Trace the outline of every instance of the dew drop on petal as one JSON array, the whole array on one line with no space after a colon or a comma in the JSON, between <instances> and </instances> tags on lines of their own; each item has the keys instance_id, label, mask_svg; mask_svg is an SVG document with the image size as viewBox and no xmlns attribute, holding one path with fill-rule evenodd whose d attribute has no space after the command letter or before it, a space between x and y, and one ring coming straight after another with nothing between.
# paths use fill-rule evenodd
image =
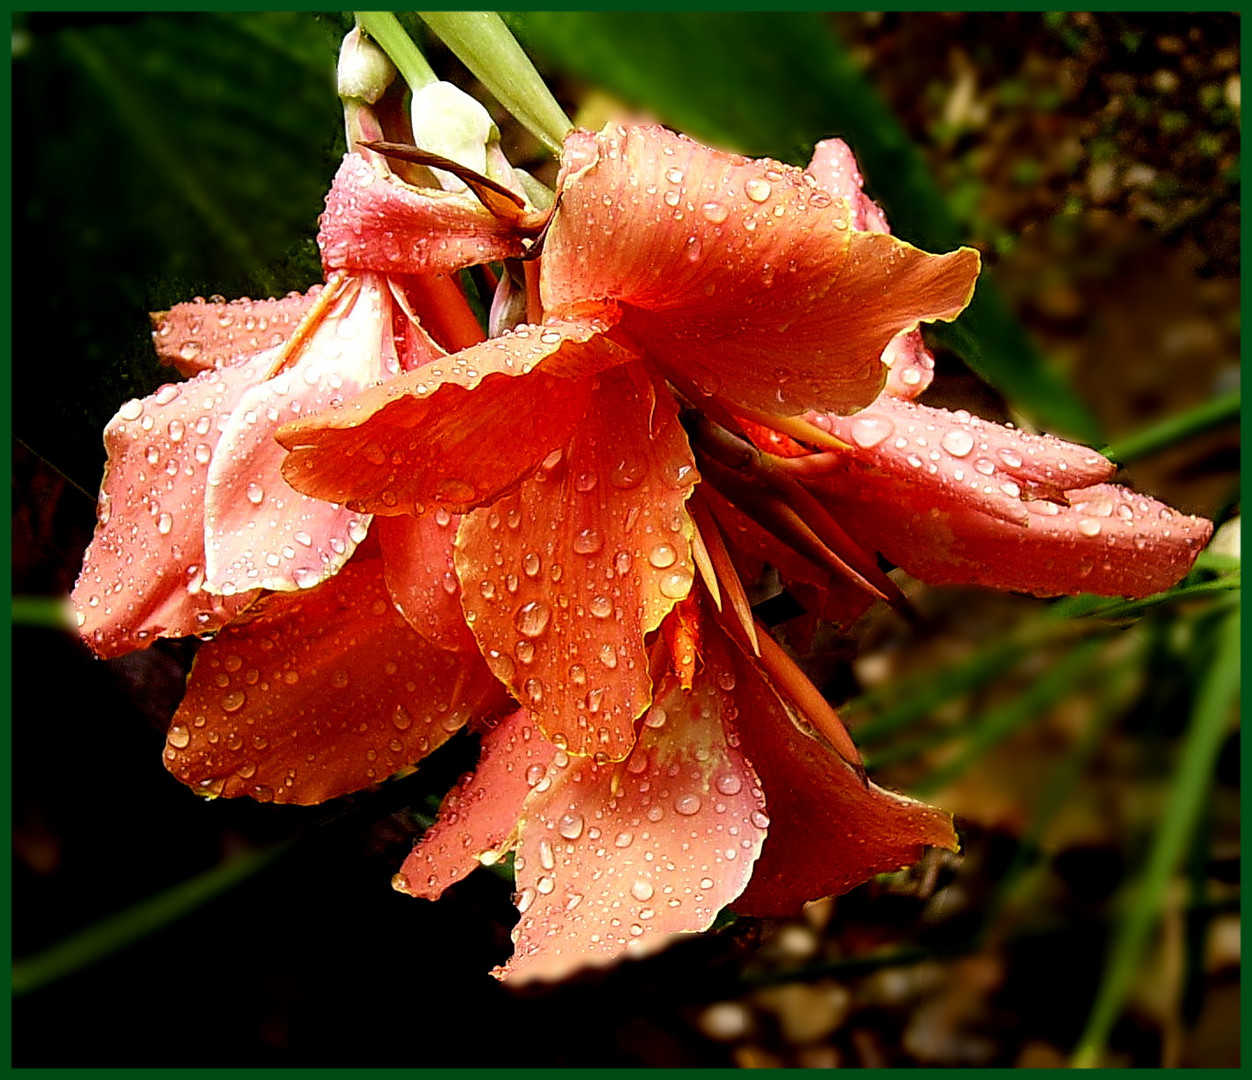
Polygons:
<instances>
[{"instance_id":1,"label":"dew drop on petal","mask_svg":"<svg viewBox=\"0 0 1252 1080\"><path fill-rule=\"evenodd\" d=\"M651 883L644 879L637 879L630 887L631 896L635 899L642 902L649 900L654 894L654 888Z\"/></svg>"},{"instance_id":2,"label":"dew drop on petal","mask_svg":"<svg viewBox=\"0 0 1252 1080\"><path fill-rule=\"evenodd\" d=\"M240 690L234 690L228 692L222 696L220 703L224 712L231 713L235 712L242 708L246 701L246 695L244 691Z\"/></svg>"},{"instance_id":3,"label":"dew drop on petal","mask_svg":"<svg viewBox=\"0 0 1252 1080\"><path fill-rule=\"evenodd\" d=\"M675 801L674 806L675 811L680 814L686 816L691 816L697 814L701 807L701 800L699 796L695 794L689 794L678 797Z\"/></svg>"},{"instance_id":4,"label":"dew drop on petal","mask_svg":"<svg viewBox=\"0 0 1252 1080\"><path fill-rule=\"evenodd\" d=\"M253 482L248 484L246 491L246 496L249 502L255 505L259 505L264 499L264 492L262 488L259 484Z\"/></svg>"},{"instance_id":5,"label":"dew drop on petal","mask_svg":"<svg viewBox=\"0 0 1252 1080\"><path fill-rule=\"evenodd\" d=\"M648 555L649 562L654 568L662 569L672 566L677 559L677 553L671 545L663 543L654 547Z\"/></svg>"},{"instance_id":6,"label":"dew drop on petal","mask_svg":"<svg viewBox=\"0 0 1252 1080\"><path fill-rule=\"evenodd\" d=\"M584 820L582 815L574 810L563 815L558 823L557 831L564 839L572 841L576 840L581 836L584 826Z\"/></svg>"},{"instance_id":7,"label":"dew drop on petal","mask_svg":"<svg viewBox=\"0 0 1252 1080\"><path fill-rule=\"evenodd\" d=\"M770 197L772 190L771 186L767 180L758 177L748 180L745 186L745 193L752 202L762 203Z\"/></svg>"},{"instance_id":8,"label":"dew drop on petal","mask_svg":"<svg viewBox=\"0 0 1252 1080\"><path fill-rule=\"evenodd\" d=\"M894 426L888 418L874 416L858 416L851 422L851 434L853 442L861 448L868 449L877 445L893 433Z\"/></svg>"},{"instance_id":9,"label":"dew drop on petal","mask_svg":"<svg viewBox=\"0 0 1252 1080\"><path fill-rule=\"evenodd\" d=\"M551 613L549 607L542 601L530 601L518 609L515 616L514 623L518 631L527 637L534 638L543 634L548 625Z\"/></svg>"},{"instance_id":10,"label":"dew drop on petal","mask_svg":"<svg viewBox=\"0 0 1252 1080\"><path fill-rule=\"evenodd\" d=\"M961 458L967 456L974 448L974 438L972 434L963 428L954 428L944 433L940 441L942 448L954 457Z\"/></svg>"}]
</instances>

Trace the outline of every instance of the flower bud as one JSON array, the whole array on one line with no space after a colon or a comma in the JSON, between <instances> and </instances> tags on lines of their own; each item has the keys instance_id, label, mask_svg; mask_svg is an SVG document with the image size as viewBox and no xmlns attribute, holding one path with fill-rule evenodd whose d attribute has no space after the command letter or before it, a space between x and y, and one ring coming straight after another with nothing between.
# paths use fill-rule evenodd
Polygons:
<instances>
[{"instance_id":1,"label":"flower bud","mask_svg":"<svg viewBox=\"0 0 1252 1080\"><path fill-rule=\"evenodd\" d=\"M396 76L396 68L379 46L369 38L362 34L359 27L354 27L344 38L339 56L337 71L338 95L343 99L357 99L373 105L382 95Z\"/></svg>"},{"instance_id":2,"label":"flower bud","mask_svg":"<svg viewBox=\"0 0 1252 1080\"><path fill-rule=\"evenodd\" d=\"M499 133L486 109L476 100L452 84L438 80L415 91L411 102L411 116L415 142L423 149L446 157L483 175L487 174L488 144L499 139ZM434 169L435 176L446 191L464 191L467 187L461 180L442 170Z\"/></svg>"}]
</instances>

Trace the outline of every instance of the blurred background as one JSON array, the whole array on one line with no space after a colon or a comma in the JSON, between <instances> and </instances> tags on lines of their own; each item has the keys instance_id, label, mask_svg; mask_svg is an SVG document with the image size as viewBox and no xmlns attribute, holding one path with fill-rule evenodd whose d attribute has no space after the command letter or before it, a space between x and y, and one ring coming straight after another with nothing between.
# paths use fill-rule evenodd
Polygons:
<instances>
[{"instance_id":1,"label":"blurred background","mask_svg":"<svg viewBox=\"0 0 1252 1080\"><path fill-rule=\"evenodd\" d=\"M651 117L718 146L804 165L816 139L845 137L898 235L932 251L973 244L988 268L969 313L930 335L939 374L924 400L1111 448L1127 484L1225 526L1188 581L1149 604L1041 600L901 581L924 616L916 628L878 610L857 627L858 643L820 635L804 664L845 715L878 780L955 811L964 847L778 922L734 918L655 957L520 995L486 975L507 956L514 911L504 877L481 870L433 904L394 894L388 882L445 789L475 758L471 739L456 739L409 779L314 809L198 799L164 772L159 755L196 643L169 641L112 662L95 661L66 629L63 603L91 534L104 456L100 432L120 403L169 379L151 353L146 313L195 296L281 295L319 280L315 218L344 146L333 64L347 17L246 13L226 15L14 15L12 833L13 1064L19 1066L1060 1066L1076 1061L1128 1066L1231 1066L1239 1064L1238 539L1240 25L1238 15L707 15L551 13L508 18L571 117L589 127L619 116ZM536 142L496 109L511 160L550 181L556 171ZM494 105L459 62L410 22L435 70Z\"/></svg>"}]
</instances>

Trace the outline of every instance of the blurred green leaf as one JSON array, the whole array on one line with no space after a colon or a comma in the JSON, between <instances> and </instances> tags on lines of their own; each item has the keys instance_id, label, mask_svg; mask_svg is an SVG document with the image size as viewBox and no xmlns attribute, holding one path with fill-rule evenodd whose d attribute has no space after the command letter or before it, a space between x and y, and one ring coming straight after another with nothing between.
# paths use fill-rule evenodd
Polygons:
<instances>
[{"instance_id":1,"label":"blurred green leaf","mask_svg":"<svg viewBox=\"0 0 1252 1080\"><path fill-rule=\"evenodd\" d=\"M1126 893L1129 903L1124 917L1117 922L1111 954L1089 1018L1072 1060L1073 1067L1094 1067L1099 1064L1108 1035L1133 983L1150 929L1160 917L1169 880L1177 869L1211 786L1214 766L1223 740L1234 720L1241 679L1240 614L1236 609L1213 627L1212 659L1200 683L1175 778L1143 874Z\"/></svg>"},{"instance_id":2,"label":"blurred green leaf","mask_svg":"<svg viewBox=\"0 0 1252 1080\"><path fill-rule=\"evenodd\" d=\"M95 490L103 457L99 431L126 397L147 394L173 374L158 365L151 349L147 313L199 295L254 296L306 288L322 276L314 238L326 188L342 151L342 121L334 81L336 27L302 13L243 13L225 14L30 14L25 23L27 46L12 65L14 140L22 165L14 172L14 311L15 430L28 444L83 486Z\"/></svg>"},{"instance_id":3,"label":"blurred green leaf","mask_svg":"<svg viewBox=\"0 0 1252 1080\"><path fill-rule=\"evenodd\" d=\"M550 66L606 89L629 105L650 110L663 121L695 137L753 155L766 155L803 166L816 140L837 135L848 141L858 156L870 193L885 206L894 228L903 238L930 250L950 250L966 239L907 134L820 15L809 13L540 12L506 16L525 45ZM1035 423L1057 433L1089 442L1100 442L1099 428L1089 411L1045 363L984 272L973 302L957 323L936 325L934 334Z\"/></svg>"}]
</instances>

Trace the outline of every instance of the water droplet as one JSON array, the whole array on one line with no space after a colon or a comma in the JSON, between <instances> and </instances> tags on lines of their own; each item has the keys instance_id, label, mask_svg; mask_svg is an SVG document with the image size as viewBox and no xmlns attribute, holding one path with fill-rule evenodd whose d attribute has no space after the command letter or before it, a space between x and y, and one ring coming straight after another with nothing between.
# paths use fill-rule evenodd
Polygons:
<instances>
[{"instance_id":1,"label":"water droplet","mask_svg":"<svg viewBox=\"0 0 1252 1080\"><path fill-rule=\"evenodd\" d=\"M537 705L541 703L543 698L543 684L538 678L529 678L524 685L524 689L532 705Z\"/></svg>"},{"instance_id":2,"label":"water droplet","mask_svg":"<svg viewBox=\"0 0 1252 1080\"><path fill-rule=\"evenodd\" d=\"M533 903L536 896L535 888L525 887L519 894L516 901L516 905L519 913L524 914L530 907Z\"/></svg>"},{"instance_id":3,"label":"water droplet","mask_svg":"<svg viewBox=\"0 0 1252 1080\"><path fill-rule=\"evenodd\" d=\"M192 341L188 341L183 343L179 350L179 354L181 358L187 361L191 361L195 359L201 351L201 346L198 342Z\"/></svg>"},{"instance_id":4,"label":"water droplet","mask_svg":"<svg viewBox=\"0 0 1252 1080\"><path fill-rule=\"evenodd\" d=\"M675 167L671 167L665 171L665 177L668 182L676 184L681 183L683 179L683 172L679 169Z\"/></svg>"},{"instance_id":5,"label":"water droplet","mask_svg":"<svg viewBox=\"0 0 1252 1080\"><path fill-rule=\"evenodd\" d=\"M357 519L352 519L348 524L348 534L351 540L355 543L359 543L363 542L368 534L368 523Z\"/></svg>"},{"instance_id":6,"label":"water droplet","mask_svg":"<svg viewBox=\"0 0 1252 1080\"><path fill-rule=\"evenodd\" d=\"M770 197L772 190L771 186L767 180L758 177L748 180L745 186L745 193L750 200L761 204Z\"/></svg>"},{"instance_id":7,"label":"water droplet","mask_svg":"<svg viewBox=\"0 0 1252 1080\"><path fill-rule=\"evenodd\" d=\"M681 796L675 800L674 807L675 811L680 814L686 816L691 816L697 814L701 807L701 800L699 796L695 794L690 794Z\"/></svg>"},{"instance_id":8,"label":"water droplet","mask_svg":"<svg viewBox=\"0 0 1252 1080\"><path fill-rule=\"evenodd\" d=\"M600 531L594 528L588 528L580 531L573 540L572 545L575 552L584 555L595 554L603 547L603 537Z\"/></svg>"},{"instance_id":9,"label":"water droplet","mask_svg":"<svg viewBox=\"0 0 1252 1080\"><path fill-rule=\"evenodd\" d=\"M662 575L658 584L658 589L665 598L678 600L685 598L690 591L693 581L692 576L684 570L673 570Z\"/></svg>"},{"instance_id":10,"label":"water droplet","mask_svg":"<svg viewBox=\"0 0 1252 1080\"><path fill-rule=\"evenodd\" d=\"M628 459L620 459L610 472L610 482L616 487L623 490L628 490L638 486L643 477L645 469L641 463Z\"/></svg>"},{"instance_id":11,"label":"water droplet","mask_svg":"<svg viewBox=\"0 0 1252 1080\"><path fill-rule=\"evenodd\" d=\"M714 224L721 224L728 218L728 211L726 207L719 203L711 201L703 204L701 208L701 212L705 219Z\"/></svg>"},{"instance_id":12,"label":"water droplet","mask_svg":"<svg viewBox=\"0 0 1252 1080\"><path fill-rule=\"evenodd\" d=\"M542 567L542 563L539 555L531 551L524 556L522 567L524 572L528 577L533 578L538 575Z\"/></svg>"},{"instance_id":13,"label":"water droplet","mask_svg":"<svg viewBox=\"0 0 1252 1080\"><path fill-rule=\"evenodd\" d=\"M654 888L651 883L643 879L637 879L630 887L630 893L633 898L641 902L649 900L654 894Z\"/></svg>"},{"instance_id":14,"label":"water droplet","mask_svg":"<svg viewBox=\"0 0 1252 1080\"><path fill-rule=\"evenodd\" d=\"M660 706L654 706L649 709L644 718L644 723L647 727L654 728L659 728L663 726L667 719L667 713L665 709Z\"/></svg>"},{"instance_id":15,"label":"water droplet","mask_svg":"<svg viewBox=\"0 0 1252 1080\"><path fill-rule=\"evenodd\" d=\"M671 545L663 543L654 547L649 554L648 558L651 565L659 570L672 566L677 559L677 552Z\"/></svg>"},{"instance_id":16,"label":"water droplet","mask_svg":"<svg viewBox=\"0 0 1252 1080\"><path fill-rule=\"evenodd\" d=\"M613 611L613 606L612 602L608 597L601 595L597 595L590 602L588 606L590 612L594 617L603 619L609 617Z\"/></svg>"},{"instance_id":17,"label":"water droplet","mask_svg":"<svg viewBox=\"0 0 1252 1080\"><path fill-rule=\"evenodd\" d=\"M491 600L495 594L495 583L489 579L483 579L479 586L480 592L484 599Z\"/></svg>"},{"instance_id":18,"label":"water droplet","mask_svg":"<svg viewBox=\"0 0 1252 1080\"><path fill-rule=\"evenodd\" d=\"M680 200L680 194L676 191L671 190L665 192L663 196L663 200L669 207L676 207Z\"/></svg>"},{"instance_id":19,"label":"water droplet","mask_svg":"<svg viewBox=\"0 0 1252 1080\"><path fill-rule=\"evenodd\" d=\"M402 704L397 706L392 716L392 722L397 729L402 731L406 730L412 725L413 721L412 716Z\"/></svg>"},{"instance_id":20,"label":"water droplet","mask_svg":"<svg viewBox=\"0 0 1252 1080\"><path fill-rule=\"evenodd\" d=\"M868 449L877 445L892 434L894 427L893 423L885 417L871 416L858 416L852 421L850 430L853 442L861 448Z\"/></svg>"},{"instance_id":21,"label":"water droplet","mask_svg":"<svg viewBox=\"0 0 1252 1080\"><path fill-rule=\"evenodd\" d=\"M1021 457L1012 448L1004 447L999 450L998 454L1003 463L1010 468L1018 468L1022 466L1023 462Z\"/></svg>"},{"instance_id":22,"label":"water droplet","mask_svg":"<svg viewBox=\"0 0 1252 1080\"><path fill-rule=\"evenodd\" d=\"M569 675L571 683L577 687L583 687L586 683L586 670L582 665L574 664L569 667Z\"/></svg>"},{"instance_id":23,"label":"water droplet","mask_svg":"<svg viewBox=\"0 0 1252 1080\"><path fill-rule=\"evenodd\" d=\"M1101 526L1100 522L1092 518L1082 518L1077 523L1077 528L1080 533L1088 537L1095 537L1099 535L1101 531Z\"/></svg>"},{"instance_id":24,"label":"water droplet","mask_svg":"<svg viewBox=\"0 0 1252 1080\"><path fill-rule=\"evenodd\" d=\"M237 711L242 708L246 700L246 693L240 689L228 692L222 696L220 704L223 710L228 713L232 713Z\"/></svg>"},{"instance_id":25,"label":"water droplet","mask_svg":"<svg viewBox=\"0 0 1252 1080\"><path fill-rule=\"evenodd\" d=\"M530 787L534 787L544 778L546 770L543 765L533 764L527 769L526 776L526 782Z\"/></svg>"},{"instance_id":26,"label":"water droplet","mask_svg":"<svg viewBox=\"0 0 1252 1080\"><path fill-rule=\"evenodd\" d=\"M581 836L584 826L584 820L582 815L575 811L570 811L561 817L558 823L557 831L564 839L572 841L576 840Z\"/></svg>"},{"instance_id":27,"label":"water droplet","mask_svg":"<svg viewBox=\"0 0 1252 1080\"><path fill-rule=\"evenodd\" d=\"M609 644L605 644L601 648L598 655L600 662L607 668L611 670L615 669L618 664L618 656L613 646Z\"/></svg>"},{"instance_id":28,"label":"water droplet","mask_svg":"<svg viewBox=\"0 0 1252 1080\"><path fill-rule=\"evenodd\" d=\"M551 614L548 606L543 601L531 601L518 609L514 621L517 630L527 637L532 638L538 637L543 634L547 627Z\"/></svg>"},{"instance_id":29,"label":"water droplet","mask_svg":"<svg viewBox=\"0 0 1252 1080\"><path fill-rule=\"evenodd\" d=\"M718 777L715 783L717 790L722 794L728 796L732 796L736 794L741 790L742 784L741 780L737 775L728 773Z\"/></svg>"},{"instance_id":30,"label":"water droplet","mask_svg":"<svg viewBox=\"0 0 1252 1080\"><path fill-rule=\"evenodd\" d=\"M543 869L551 871L555 868L555 856L551 843L545 839L540 839L538 846L538 851L541 865Z\"/></svg>"},{"instance_id":31,"label":"water droplet","mask_svg":"<svg viewBox=\"0 0 1252 1080\"><path fill-rule=\"evenodd\" d=\"M168 735L168 740L170 745L178 749L186 748L190 741L190 733L187 728L180 725L173 725L170 729Z\"/></svg>"},{"instance_id":32,"label":"water droplet","mask_svg":"<svg viewBox=\"0 0 1252 1080\"><path fill-rule=\"evenodd\" d=\"M156 524L158 532L163 535L167 535L172 531L173 521L172 515L167 512L163 512L158 515Z\"/></svg>"},{"instance_id":33,"label":"water droplet","mask_svg":"<svg viewBox=\"0 0 1252 1080\"><path fill-rule=\"evenodd\" d=\"M974 467L977 472L985 476L990 476L994 474L996 468L993 462L984 458L976 460Z\"/></svg>"},{"instance_id":34,"label":"water droplet","mask_svg":"<svg viewBox=\"0 0 1252 1080\"><path fill-rule=\"evenodd\" d=\"M767 829L770 823L770 820L767 814L758 809L753 811L750 815L750 820L753 825L761 829Z\"/></svg>"},{"instance_id":35,"label":"water droplet","mask_svg":"<svg viewBox=\"0 0 1252 1080\"><path fill-rule=\"evenodd\" d=\"M248 484L246 491L246 496L249 502L255 505L259 505L264 499L264 489L258 484L253 482Z\"/></svg>"},{"instance_id":36,"label":"water droplet","mask_svg":"<svg viewBox=\"0 0 1252 1080\"><path fill-rule=\"evenodd\" d=\"M195 448L193 452L196 461L201 464L206 464L211 460L212 452L211 448L205 444L198 444Z\"/></svg>"},{"instance_id":37,"label":"water droplet","mask_svg":"<svg viewBox=\"0 0 1252 1080\"><path fill-rule=\"evenodd\" d=\"M956 428L945 431L940 441L942 448L954 457L963 458L971 452L974 446L974 437L969 431L962 428Z\"/></svg>"},{"instance_id":38,"label":"water droplet","mask_svg":"<svg viewBox=\"0 0 1252 1080\"><path fill-rule=\"evenodd\" d=\"M620 832L616 837L614 841L614 846L618 848L625 848L631 845L633 841L633 834L629 832Z\"/></svg>"}]
</instances>

